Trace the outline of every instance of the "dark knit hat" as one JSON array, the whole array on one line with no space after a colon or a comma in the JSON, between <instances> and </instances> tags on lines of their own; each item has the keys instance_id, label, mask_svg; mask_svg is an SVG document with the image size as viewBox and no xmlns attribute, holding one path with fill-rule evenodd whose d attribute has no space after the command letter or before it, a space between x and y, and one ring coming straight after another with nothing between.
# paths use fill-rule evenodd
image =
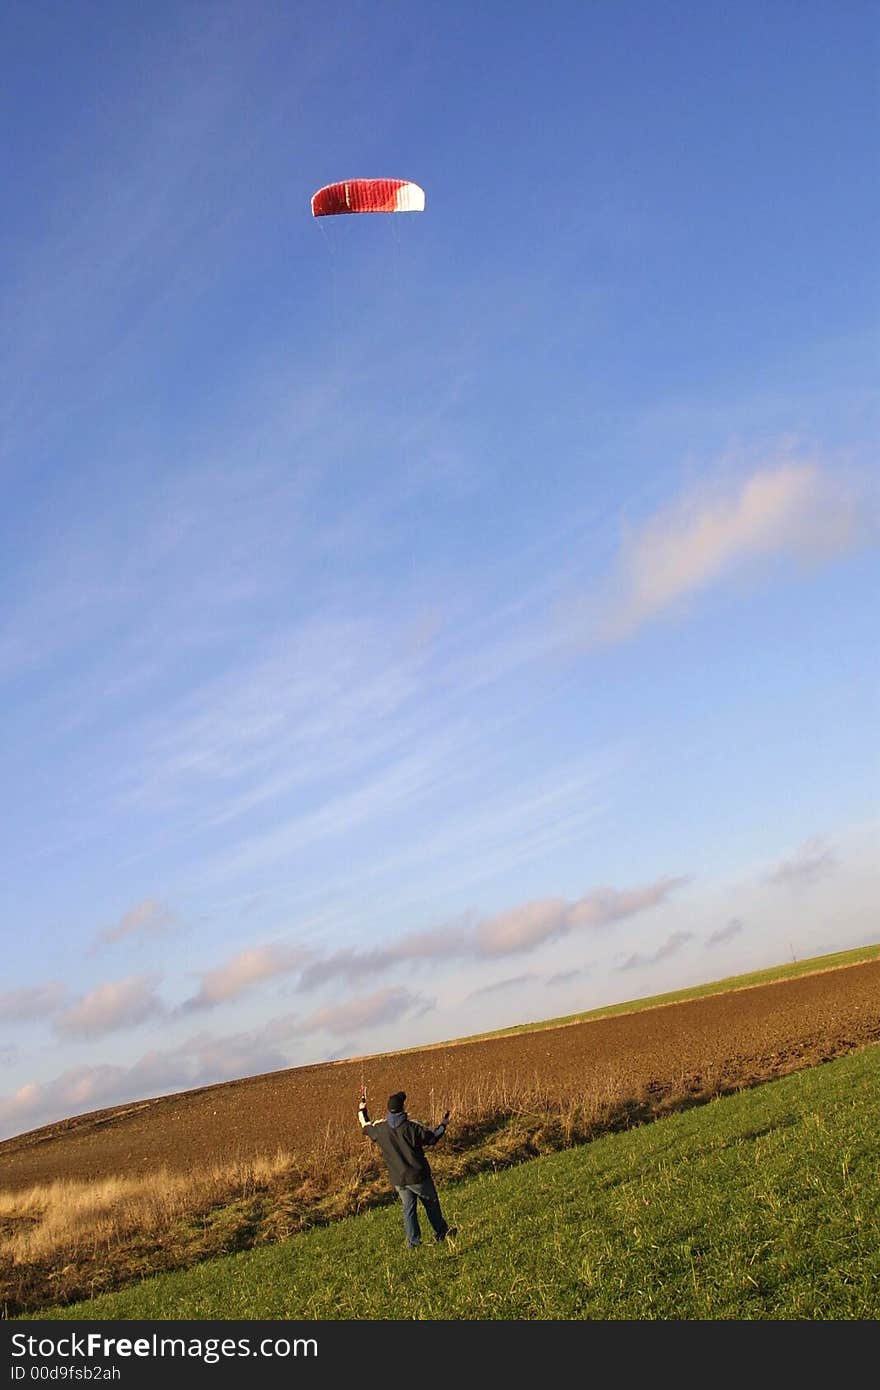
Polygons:
<instances>
[{"instance_id":1,"label":"dark knit hat","mask_svg":"<svg viewBox=\"0 0 880 1390\"><path fill-rule=\"evenodd\" d=\"M388 1099L388 1111L391 1113L399 1113L403 1111L406 1099L406 1093L401 1091L390 1095Z\"/></svg>"}]
</instances>

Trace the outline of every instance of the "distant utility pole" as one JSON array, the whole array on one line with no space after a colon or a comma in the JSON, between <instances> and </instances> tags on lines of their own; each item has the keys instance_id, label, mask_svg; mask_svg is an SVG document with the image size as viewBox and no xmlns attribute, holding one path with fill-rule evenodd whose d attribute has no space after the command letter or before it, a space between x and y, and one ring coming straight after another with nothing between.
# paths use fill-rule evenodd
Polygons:
<instances>
[{"instance_id":1,"label":"distant utility pole","mask_svg":"<svg viewBox=\"0 0 880 1390\"><path fill-rule=\"evenodd\" d=\"M793 943L790 940L790 945L792 953L792 959L796 964L797 958L795 954Z\"/></svg>"}]
</instances>

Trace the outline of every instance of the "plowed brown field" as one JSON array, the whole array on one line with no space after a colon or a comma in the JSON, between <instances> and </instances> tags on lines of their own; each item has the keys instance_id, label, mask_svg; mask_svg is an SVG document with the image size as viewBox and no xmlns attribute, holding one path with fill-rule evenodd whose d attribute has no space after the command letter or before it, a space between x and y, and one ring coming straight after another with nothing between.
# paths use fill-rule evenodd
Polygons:
<instances>
[{"instance_id":1,"label":"plowed brown field","mask_svg":"<svg viewBox=\"0 0 880 1390\"><path fill-rule=\"evenodd\" d=\"M663 1098L701 1097L748 1085L818 1063L880 1039L880 959L800 977L623 1014L532 1031L369 1058L295 1068L84 1115L0 1143L0 1188L10 1191L61 1177L82 1178L143 1174L165 1166L173 1173L273 1152L280 1147L301 1155L313 1150L330 1128L349 1127L356 1136L356 1103L363 1075L379 1115L389 1091L406 1089L410 1113L425 1120L484 1091L509 1087L511 1094L531 1090L560 1101L608 1091L662 1109Z\"/></svg>"}]
</instances>

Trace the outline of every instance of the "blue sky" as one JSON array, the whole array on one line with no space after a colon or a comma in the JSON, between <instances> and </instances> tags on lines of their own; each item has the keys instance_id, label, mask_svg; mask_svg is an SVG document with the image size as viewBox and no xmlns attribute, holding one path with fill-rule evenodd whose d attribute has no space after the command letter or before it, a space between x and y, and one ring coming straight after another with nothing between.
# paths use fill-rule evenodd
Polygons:
<instances>
[{"instance_id":1,"label":"blue sky","mask_svg":"<svg viewBox=\"0 0 880 1390\"><path fill-rule=\"evenodd\" d=\"M393 1049L637 997L877 939L880 673L878 669L878 15L870 4L443 3L13 4L0 17L3 190L0 371L0 775L3 809L0 1135L108 1104L315 1060ZM313 220L309 197L323 183L356 176L412 178L426 190L425 213Z\"/></svg>"}]
</instances>

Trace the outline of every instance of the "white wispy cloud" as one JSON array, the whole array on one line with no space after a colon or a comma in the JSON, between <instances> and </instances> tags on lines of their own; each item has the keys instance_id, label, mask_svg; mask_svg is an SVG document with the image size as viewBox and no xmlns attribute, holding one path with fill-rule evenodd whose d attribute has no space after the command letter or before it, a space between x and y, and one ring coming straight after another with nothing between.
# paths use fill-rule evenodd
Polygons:
<instances>
[{"instance_id":1,"label":"white wispy cloud","mask_svg":"<svg viewBox=\"0 0 880 1390\"><path fill-rule=\"evenodd\" d=\"M519 781L513 796L497 773L497 749L476 737L460 738L454 735L436 743L429 740L414 789L424 802L397 800L403 783L378 775L372 817L367 817L365 829L386 814L395 826L378 850L359 857L351 849L358 842L347 836L347 852L334 872L337 894L348 903L347 916L355 915L367 883L375 893L381 884L391 885L399 909L409 905L419 911L425 900L426 885L435 881L443 890L454 882L460 889L500 877L531 860L588 837L602 811L601 787L624 759L602 753L542 769L537 776ZM265 854L264 869L274 862L289 863L284 844L294 853L296 822L291 823L292 840L257 837L253 848ZM343 802L341 817L330 817L324 826L328 837L347 831ZM430 816L407 815L408 808L421 809L428 803L432 807ZM315 831L314 820L308 815L308 830ZM387 789L392 794L386 803L382 792Z\"/></svg>"},{"instance_id":2,"label":"white wispy cloud","mask_svg":"<svg viewBox=\"0 0 880 1390\"><path fill-rule=\"evenodd\" d=\"M528 983L533 983L540 978L537 974L529 972L490 983L471 992L468 998L474 998L506 991Z\"/></svg>"},{"instance_id":3,"label":"white wispy cloud","mask_svg":"<svg viewBox=\"0 0 880 1390\"><path fill-rule=\"evenodd\" d=\"M224 865L225 873L239 873L264 867L302 852L311 846L344 834L350 835L354 828L372 822L378 817L401 812L404 806L412 806L435 785L435 779L441 775L441 764L432 756L415 752L401 758L385 771L375 773L358 786L321 800L315 808L280 822L269 831L245 840L240 850L229 856Z\"/></svg>"},{"instance_id":4,"label":"white wispy cloud","mask_svg":"<svg viewBox=\"0 0 880 1390\"><path fill-rule=\"evenodd\" d=\"M599 888L572 902L554 899L526 904L519 908L496 916L477 926L476 937L480 953L489 957L506 955L517 951L528 950L578 929L602 927L635 915L665 901L671 893L688 881L683 876L663 880L636 889L621 891L608 887Z\"/></svg>"},{"instance_id":5,"label":"white wispy cloud","mask_svg":"<svg viewBox=\"0 0 880 1390\"><path fill-rule=\"evenodd\" d=\"M152 729L146 729L149 753L141 785L132 788L132 795L157 802L185 795L187 788L221 780L228 789L221 810L213 810L214 823L221 823L314 778L334 776L385 754L396 739L383 721L397 717L417 693L418 683L407 659L388 659L394 636L377 630L372 620L328 615L273 635L245 667L195 688ZM374 731L364 747L364 734Z\"/></svg>"},{"instance_id":6,"label":"white wispy cloud","mask_svg":"<svg viewBox=\"0 0 880 1390\"><path fill-rule=\"evenodd\" d=\"M55 1019L54 1027L59 1035L66 1038L91 1039L132 1027L166 1012L165 1006L157 993L157 987L161 979L160 973L144 973L105 983L86 993Z\"/></svg>"},{"instance_id":7,"label":"white wispy cloud","mask_svg":"<svg viewBox=\"0 0 880 1390\"><path fill-rule=\"evenodd\" d=\"M855 546L865 536L865 517L852 482L813 461L801 462L785 459L762 466L735 484L704 482L683 493L671 504L623 535L617 562L603 589L594 593L579 614L587 640L599 643L618 643L689 597L713 586L745 564L777 555L828 558Z\"/></svg>"},{"instance_id":8,"label":"white wispy cloud","mask_svg":"<svg viewBox=\"0 0 880 1390\"><path fill-rule=\"evenodd\" d=\"M347 948L318 959L304 970L300 984L307 990L337 979L355 980L413 962L452 960L458 958L488 961L528 952L577 930L602 928L645 911L666 901L674 891L688 882L687 877L670 877L628 891L606 887L598 888L576 900L552 899L529 902L472 924L463 920L407 934L390 943L366 950Z\"/></svg>"},{"instance_id":9,"label":"white wispy cloud","mask_svg":"<svg viewBox=\"0 0 880 1390\"><path fill-rule=\"evenodd\" d=\"M675 931L655 951L646 953L635 953L629 956L623 963L616 967L619 972L628 971L648 965L657 964L678 954L687 942L694 938L694 933L687 931Z\"/></svg>"},{"instance_id":10,"label":"white wispy cloud","mask_svg":"<svg viewBox=\"0 0 880 1390\"><path fill-rule=\"evenodd\" d=\"M274 942L246 948L228 961L203 973L198 991L180 1007L185 1012L208 1009L230 1001L249 991L264 981L300 970L313 954L297 943Z\"/></svg>"},{"instance_id":11,"label":"white wispy cloud","mask_svg":"<svg viewBox=\"0 0 880 1390\"><path fill-rule=\"evenodd\" d=\"M121 916L114 925L103 928L97 935L95 943L96 947L115 944L126 939L139 938L150 938L162 935L169 930L174 921L174 915L164 904L149 898L143 900Z\"/></svg>"},{"instance_id":12,"label":"white wispy cloud","mask_svg":"<svg viewBox=\"0 0 880 1390\"><path fill-rule=\"evenodd\" d=\"M737 918L732 918L723 926L713 931L707 938L705 943L707 947L723 944L733 939L741 934L743 930L743 922Z\"/></svg>"},{"instance_id":13,"label":"white wispy cloud","mask_svg":"<svg viewBox=\"0 0 880 1390\"><path fill-rule=\"evenodd\" d=\"M434 1007L434 1000L400 987L388 987L367 996L320 1008L305 1016L291 1014L277 1020L265 1028L264 1036L270 1040L304 1037L323 1032L337 1036L355 1035L369 1027L422 1014Z\"/></svg>"},{"instance_id":14,"label":"white wispy cloud","mask_svg":"<svg viewBox=\"0 0 880 1390\"><path fill-rule=\"evenodd\" d=\"M437 961L467 954L469 937L468 928L455 926L442 926L435 929L407 934L393 943L364 950L355 948L343 948L315 961L304 970L301 981L302 989L309 990L336 980L355 981L376 974L383 974L404 962L424 960Z\"/></svg>"},{"instance_id":15,"label":"white wispy cloud","mask_svg":"<svg viewBox=\"0 0 880 1390\"><path fill-rule=\"evenodd\" d=\"M67 996L67 987L61 981L49 981L42 984L17 989L0 993L0 1020L7 1022L32 1020L46 1017L58 1011Z\"/></svg>"},{"instance_id":16,"label":"white wispy cloud","mask_svg":"<svg viewBox=\"0 0 880 1390\"><path fill-rule=\"evenodd\" d=\"M838 863L835 853L822 837L813 837L802 845L795 855L777 865L767 876L767 881L776 885L798 888L811 886L819 880L836 871Z\"/></svg>"},{"instance_id":17,"label":"white wispy cloud","mask_svg":"<svg viewBox=\"0 0 880 1390\"><path fill-rule=\"evenodd\" d=\"M565 971L557 972L548 977L545 982L548 987L556 987L584 977L592 971L593 967L589 965L582 967L575 968Z\"/></svg>"}]
</instances>

